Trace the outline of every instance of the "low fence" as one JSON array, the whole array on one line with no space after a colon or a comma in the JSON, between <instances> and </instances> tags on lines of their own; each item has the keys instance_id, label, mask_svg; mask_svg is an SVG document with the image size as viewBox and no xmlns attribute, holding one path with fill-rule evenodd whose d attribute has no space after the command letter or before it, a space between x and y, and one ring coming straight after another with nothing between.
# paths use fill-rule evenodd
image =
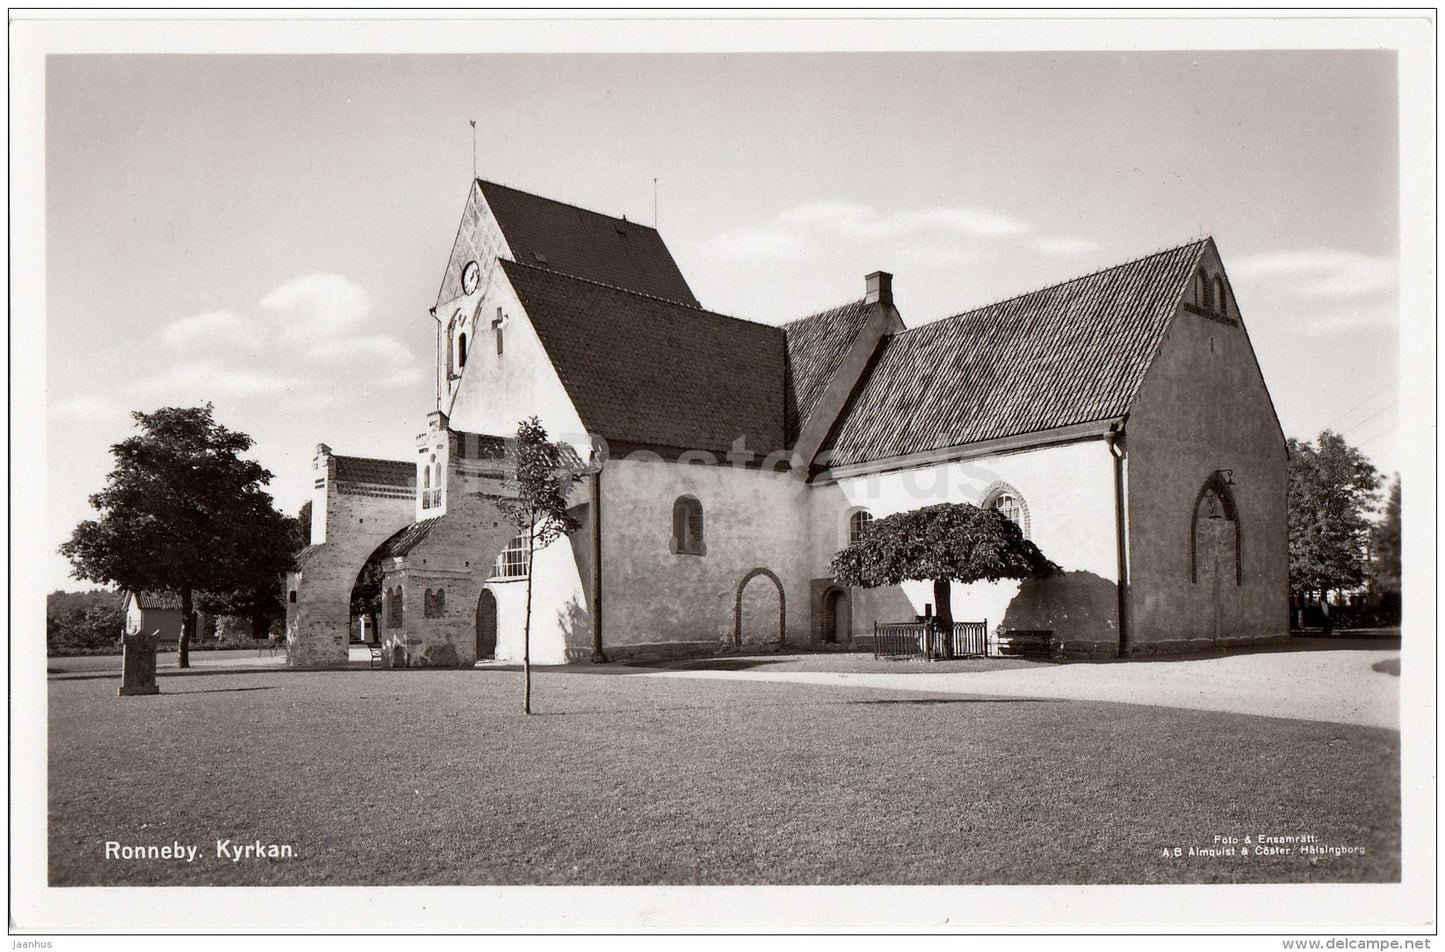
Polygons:
<instances>
[{"instance_id":1,"label":"low fence","mask_svg":"<svg viewBox=\"0 0 1445 952\"><path fill-rule=\"evenodd\" d=\"M874 622L874 658L902 658L925 657L931 659L942 657L966 658L987 656L988 652L987 619L979 622L955 622L947 634L948 642L944 642L945 635L936 624L927 622L889 623Z\"/></svg>"}]
</instances>

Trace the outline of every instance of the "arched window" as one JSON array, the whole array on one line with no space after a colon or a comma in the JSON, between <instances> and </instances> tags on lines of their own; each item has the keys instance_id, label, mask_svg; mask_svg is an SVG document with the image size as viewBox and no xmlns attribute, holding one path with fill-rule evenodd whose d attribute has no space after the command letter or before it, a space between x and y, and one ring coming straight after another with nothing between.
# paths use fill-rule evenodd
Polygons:
<instances>
[{"instance_id":1,"label":"arched window","mask_svg":"<svg viewBox=\"0 0 1445 952\"><path fill-rule=\"evenodd\" d=\"M873 515L866 509L858 509L849 516L848 525L848 541L850 545L856 543L863 538L874 519Z\"/></svg>"},{"instance_id":2,"label":"arched window","mask_svg":"<svg viewBox=\"0 0 1445 952\"><path fill-rule=\"evenodd\" d=\"M403 624L403 590L401 586L387 588L385 595L385 626L389 629L401 628Z\"/></svg>"},{"instance_id":3,"label":"arched window","mask_svg":"<svg viewBox=\"0 0 1445 952\"><path fill-rule=\"evenodd\" d=\"M464 367L467 360L467 334L464 332L459 335L458 358L459 367Z\"/></svg>"},{"instance_id":4,"label":"arched window","mask_svg":"<svg viewBox=\"0 0 1445 952\"><path fill-rule=\"evenodd\" d=\"M1217 276L1213 279L1214 295L1214 306L1219 312L1223 313L1227 310L1225 286L1222 277Z\"/></svg>"},{"instance_id":5,"label":"arched window","mask_svg":"<svg viewBox=\"0 0 1445 952\"><path fill-rule=\"evenodd\" d=\"M1242 584L1241 529L1238 510L1226 471L1216 471L1207 478L1197 495L1191 521L1190 544L1191 582L1198 583L1205 568L1232 579L1237 586Z\"/></svg>"},{"instance_id":6,"label":"arched window","mask_svg":"<svg viewBox=\"0 0 1445 952\"><path fill-rule=\"evenodd\" d=\"M528 571L527 536L519 533L496 558L490 579L503 579L526 578Z\"/></svg>"},{"instance_id":7,"label":"arched window","mask_svg":"<svg viewBox=\"0 0 1445 952\"><path fill-rule=\"evenodd\" d=\"M676 554L706 555L706 548L704 534L704 516L701 502L694 497L685 495L676 499L673 508L672 537L669 544L669 551Z\"/></svg>"},{"instance_id":8,"label":"arched window","mask_svg":"<svg viewBox=\"0 0 1445 952\"><path fill-rule=\"evenodd\" d=\"M990 486L985 492L982 507L996 510L1018 526L1026 538L1030 537L1031 529L1031 521L1029 509L1021 493L1013 486L999 481Z\"/></svg>"},{"instance_id":9,"label":"arched window","mask_svg":"<svg viewBox=\"0 0 1445 952\"><path fill-rule=\"evenodd\" d=\"M1202 270L1199 275L1199 302L1203 307L1213 309L1214 305L1213 283Z\"/></svg>"}]
</instances>

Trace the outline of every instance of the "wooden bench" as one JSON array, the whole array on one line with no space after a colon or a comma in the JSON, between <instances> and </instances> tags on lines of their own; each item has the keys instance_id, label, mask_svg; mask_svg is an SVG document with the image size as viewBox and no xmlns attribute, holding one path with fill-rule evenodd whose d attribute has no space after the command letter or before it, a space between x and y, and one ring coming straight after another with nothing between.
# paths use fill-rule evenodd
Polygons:
<instances>
[{"instance_id":1,"label":"wooden bench","mask_svg":"<svg viewBox=\"0 0 1445 952\"><path fill-rule=\"evenodd\" d=\"M1007 630L997 635L997 647L999 656L1051 658L1053 653L1053 630Z\"/></svg>"}]
</instances>

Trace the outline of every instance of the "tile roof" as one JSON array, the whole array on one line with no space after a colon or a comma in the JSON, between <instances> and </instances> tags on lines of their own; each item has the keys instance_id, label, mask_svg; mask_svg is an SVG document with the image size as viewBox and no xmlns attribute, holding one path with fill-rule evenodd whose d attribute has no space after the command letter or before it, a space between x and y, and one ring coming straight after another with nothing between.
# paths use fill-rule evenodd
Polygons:
<instances>
[{"instance_id":1,"label":"tile roof","mask_svg":"<svg viewBox=\"0 0 1445 952\"><path fill-rule=\"evenodd\" d=\"M414 488L416 480L416 463L409 462L337 455L333 455L336 465L337 481L387 485L392 486Z\"/></svg>"},{"instance_id":2,"label":"tile roof","mask_svg":"<svg viewBox=\"0 0 1445 952\"><path fill-rule=\"evenodd\" d=\"M135 592L139 606L143 610L152 610L156 609L169 610L179 610L182 606L181 600L179 596L169 592L147 592ZM124 601L128 606L130 593L126 593Z\"/></svg>"},{"instance_id":3,"label":"tile roof","mask_svg":"<svg viewBox=\"0 0 1445 952\"><path fill-rule=\"evenodd\" d=\"M783 325L786 341L787 442L791 447L818 403L841 361L866 323L873 306L860 298L859 300Z\"/></svg>"},{"instance_id":4,"label":"tile roof","mask_svg":"<svg viewBox=\"0 0 1445 952\"><path fill-rule=\"evenodd\" d=\"M653 228L478 179L477 183L516 261L696 307L700 306L658 232ZM460 295L460 261L449 266L438 300L439 305ZM464 217L463 231L476 228L480 210L469 207ZM464 234L464 243L476 244Z\"/></svg>"},{"instance_id":5,"label":"tile roof","mask_svg":"<svg viewBox=\"0 0 1445 952\"><path fill-rule=\"evenodd\" d=\"M368 561L375 561L386 558L402 557L427 538L443 517L438 516L410 524L391 536L376 550Z\"/></svg>"},{"instance_id":6,"label":"tile roof","mask_svg":"<svg viewBox=\"0 0 1445 952\"><path fill-rule=\"evenodd\" d=\"M832 451L832 466L881 459L1121 416L1127 411L1209 241L1205 239L896 334L885 341L871 371L823 449Z\"/></svg>"},{"instance_id":7,"label":"tile roof","mask_svg":"<svg viewBox=\"0 0 1445 952\"><path fill-rule=\"evenodd\" d=\"M752 452L766 454L783 448L785 339L782 328L750 322L517 263L503 261L503 267L587 428L610 441L726 453L740 436Z\"/></svg>"},{"instance_id":8,"label":"tile roof","mask_svg":"<svg viewBox=\"0 0 1445 952\"><path fill-rule=\"evenodd\" d=\"M306 563L314 555L324 547L324 544L309 544L297 554L295 561L295 566L297 571L303 570Z\"/></svg>"}]
</instances>

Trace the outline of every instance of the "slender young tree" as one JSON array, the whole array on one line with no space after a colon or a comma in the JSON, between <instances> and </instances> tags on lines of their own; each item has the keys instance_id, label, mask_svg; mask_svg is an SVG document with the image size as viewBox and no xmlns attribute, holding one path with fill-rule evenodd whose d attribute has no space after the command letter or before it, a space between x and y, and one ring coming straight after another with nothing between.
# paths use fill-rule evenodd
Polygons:
<instances>
[{"instance_id":1,"label":"slender young tree","mask_svg":"<svg viewBox=\"0 0 1445 952\"><path fill-rule=\"evenodd\" d=\"M875 519L861 538L836 554L830 568L839 584L872 588L912 580L933 582L937 624L946 637L941 638L943 657L951 657L951 583L1048 577L1060 571L1012 521L994 509L982 509L967 503L945 503Z\"/></svg>"},{"instance_id":2,"label":"slender young tree","mask_svg":"<svg viewBox=\"0 0 1445 952\"><path fill-rule=\"evenodd\" d=\"M183 620L177 665L189 667L188 649L195 635L197 599L224 602L269 583L291 568L291 547L287 517L276 511L264 488L272 475L258 463L241 457L253 445L250 437L215 423L211 403L199 408L164 408L149 414L132 413L142 432L111 447L116 463L105 488L89 498L101 518L81 522L59 551L72 562L75 577L116 586L126 591L166 591L180 598Z\"/></svg>"},{"instance_id":3,"label":"slender young tree","mask_svg":"<svg viewBox=\"0 0 1445 952\"><path fill-rule=\"evenodd\" d=\"M578 529L581 522L567 512L567 500L573 485L581 481L580 464L566 444L549 442L547 432L536 416L520 423L515 438L514 456L515 468L508 482L509 497L498 503L510 523L526 538L526 606L524 616L524 714L531 714L530 626L533 590L532 560L535 551Z\"/></svg>"}]
</instances>

